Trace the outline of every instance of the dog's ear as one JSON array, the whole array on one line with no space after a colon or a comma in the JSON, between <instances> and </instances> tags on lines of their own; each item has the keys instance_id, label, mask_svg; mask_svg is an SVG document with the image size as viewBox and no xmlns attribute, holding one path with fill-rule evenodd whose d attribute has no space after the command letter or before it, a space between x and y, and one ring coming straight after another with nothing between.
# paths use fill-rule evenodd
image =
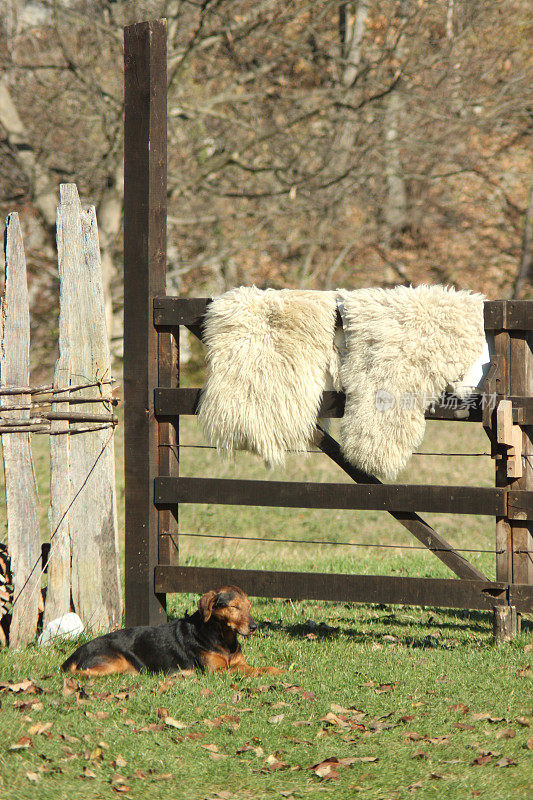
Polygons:
<instances>
[{"instance_id":1,"label":"dog's ear","mask_svg":"<svg viewBox=\"0 0 533 800\"><path fill-rule=\"evenodd\" d=\"M199 598L198 604L198 608L203 617L204 622L206 622L210 619L215 601L217 596L215 591L211 590Z\"/></svg>"}]
</instances>

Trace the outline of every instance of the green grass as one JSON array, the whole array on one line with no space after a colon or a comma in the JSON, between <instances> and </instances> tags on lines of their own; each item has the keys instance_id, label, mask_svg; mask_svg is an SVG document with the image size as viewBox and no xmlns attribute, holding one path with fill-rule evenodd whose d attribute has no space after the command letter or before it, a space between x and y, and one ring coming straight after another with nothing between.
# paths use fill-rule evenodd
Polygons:
<instances>
[{"instance_id":1,"label":"green grass","mask_svg":"<svg viewBox=\"0 0 533 800\"><path fill-rule=\"evenodd\" d=\"M105 798L121 793L128 797L197 800L204 798L276 798L284 796L319 798L329 791L334 798L406 798L410 797L462 799L479 796L497 800L528 797L533 788L530 751L526 744L533 731L525 725L531 712L530 652L525 652L527 633L508 646L492 645L489 615L397 607L373 607L336 604L256 600L253 609L262 623L260 631L246 643L247 660L253 665L274 664L288 669L282 677L243 677L226 674L174 678L166 688L162 676L113 677L80 680L84 696L63 696L59 665L70 648L28 649L22 653L0 652L1 681L20 681L30 676L44 691L42 695L1 693L3 741L0 745L0 794L6 800L32 798ZM338 768L338 778L317 777L309 767L329 757L377 758ZM173 613L193 608L194 597L174 598ZM346 724L331 724L322 720L334 704L349 710L332 709ZM164 724L161 714L185 724L182 730ZM26 749L10 750L25 735L32 742ZM473 762L485 753L493 754L483 765ZM42 734L35 731L38 724L52 723ZM15 707L21 701L40 705ZM487 713L494 721L475 717ZM215 745L215 754L204 747ZM283 765L273 770L272 761Z\"/></svg>"},{"instance_id":2,"label":"green grass","mask_svg":"<svg viewBox=\"0 0 533 800\"><path fill-rule=\"evenodd\" d=\"M2 731L0 746L0 796L3 800L132 797L180 800L268 798L363 798L386 800L415 797L457 800L478 796L497 800L533 796L530 740L532 637L531 623L525 619L522 636L510 645L493 646L491 614L431 609L267 600L253 599L254 615L262 622L259 632L246 643L247 660L254 666L275 665L287 669L282 677L198 676L173 679L166 689L162 676L116 677L80 681L84 693L64 695L60 664L72 646L0 652L0 682L35 681L44 693L0 691ZM183 564L438 577L451 577L449 571L387 514L378 512L340 512L200 505L180 508L181 533L210 534L219 538L180 538L180 557ZM183 475L350 482L324 455L289 456L286 470L268 473L257 460L241 452L228 464L208 449L182 448L180 466ZM399 482L492 486L494 465L489 458L414 456ZM494 551L494 519L480 516L424 515L455 547ZM485 453L489 446L480 425L434 422L429 424L422 451ZM47 438L35 436L33 442L43 540L47 534L48 478ZM377 758L338 767L338 778L318 777L309 767L327 758ZM118 427L116 444L119 526L124 527L122 426ZM182 444L204 443L193 419L183 419L181 426ZM465 554L480 569L494 578L493 552ZM170 599L171 616L194 608L195 597L177 594ZM230 536L323 542L310 545L232 540ZM161 713L185 724L183 730L164 724ZM331 708L346 724L322 721ZM29 737L28 747L9 749L23 737ZM493 721L474 716L488 713ZM42 733L36 726L51 723Z\"/></svg>"}]
</instances>

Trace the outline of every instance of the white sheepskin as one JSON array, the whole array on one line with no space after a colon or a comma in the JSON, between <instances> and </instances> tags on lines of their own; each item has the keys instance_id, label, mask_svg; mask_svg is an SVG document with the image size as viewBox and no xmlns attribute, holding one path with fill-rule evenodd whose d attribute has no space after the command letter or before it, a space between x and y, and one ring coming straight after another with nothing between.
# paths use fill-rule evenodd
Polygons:
<instances>
[{"instance_id":1,"label":"white sheepskin","mask_svg":"<svg viewBox=\"0 0 533 800\"><path fill-rule=\"evenodd\" d=\"M401 286L391 289L372 288L352 291L338 290L339 303L346 335L347 352L341 370L341 379L346 395L345 413L341 423L341 444L344 455L353 464L368 473L386 479L394 479L423 439L425 427L424 413L432 400L436 400L447 386L458 384L480 356L485 345L482 295L440 286L422 286L414 288Z\"/></svg>"},{"instance_id":2,"label":"white sheepskin","mask_svg":"<svg viewBox=\"0 0 533 800\"><path fill-rule=\"evenodd\" d=\"M307 447L315 427L322 392L327 386L330 373L338 389L338 368L334 340L336 313L336 297L334 292L258 289L254 287L241 287L230 291L215 299L207 309L203 339L207 347L207 378L200 402L198 417L207 440L227 456L235 449L245 449L257 454L270 466L283 465L286 451L304 451Z\"/></svg>"}]
</instances>

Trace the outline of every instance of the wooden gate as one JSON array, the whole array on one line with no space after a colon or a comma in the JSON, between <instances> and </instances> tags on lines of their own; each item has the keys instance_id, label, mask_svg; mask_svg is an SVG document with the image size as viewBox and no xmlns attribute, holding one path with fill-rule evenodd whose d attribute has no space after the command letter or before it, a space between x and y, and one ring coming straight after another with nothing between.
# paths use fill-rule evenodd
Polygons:
<instances>
[{"instance_id":1,"label":"wooden gate","mask_svg":"<svg viewBox=\"0 0 533 800\"><path fill-rule=\"evenodd\" d=\"M125 190L124 235L125 263L124 349L126 512L126 625L165 622L167 592L202 592L226 582L240 585L249 595L363 602L398 603L476 609L498 609L497 619L516 633L516 614L533 609L533 390L533 356L532 351L533 301L498 301L485 303L485 328L494 334L495 350L484 390L495 402L457 408L457 404L442 401L426 417L483 424L489 436L497 466L494 488L423 485L386 485L354 468L343 458L338 443L317 425L315 444L352 478L355 484L279 482L179 476L179 416L195 414L201 389L179 387L179 326L202 338L202 320L210 299L166 297L166 30L164 20L128 26L125 30ZM386 576L284 572L178 566L177 525L180 503L207 503L335 509L370 509L387 511L452 570L460 580ZM490 581L418 515L417 511L488 515L496 518L497 581ZM345 396L324 391L321 417L342 417Z\"/></svg>"}]
</instances>

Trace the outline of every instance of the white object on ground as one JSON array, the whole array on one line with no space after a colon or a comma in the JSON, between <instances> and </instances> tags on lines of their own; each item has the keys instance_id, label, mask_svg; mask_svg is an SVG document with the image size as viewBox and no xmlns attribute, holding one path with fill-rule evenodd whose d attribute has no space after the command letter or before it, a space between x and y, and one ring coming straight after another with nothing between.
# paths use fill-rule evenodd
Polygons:
<instances>
[{"instance_id":1,"label":"white object on ground","mask_svg":"<svg viewBox=\"0 0 533 800\"><path fill-rule=\"evenodd\" d=\"M38 638L38 644L42 646L50 644L55 640L63 638L69 639L76 638L84 632L84 626L79 616L73 612L69 612L55 619L48 623Z\"/></svg>"}]
</instances>

